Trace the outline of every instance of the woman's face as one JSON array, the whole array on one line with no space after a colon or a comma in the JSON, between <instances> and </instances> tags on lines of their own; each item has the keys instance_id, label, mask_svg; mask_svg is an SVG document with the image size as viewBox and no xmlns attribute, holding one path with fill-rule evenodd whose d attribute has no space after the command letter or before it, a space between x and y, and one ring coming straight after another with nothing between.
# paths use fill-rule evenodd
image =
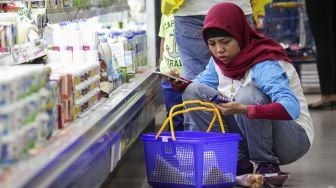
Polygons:
<instances>
[{"instance_id":1,"label":"woman's face","mask_svg":"<svg viewBox=\"0 0 336 188\"><path fill-rule=\"evenodd\" d=\"M240 47L237 40L231 37L216 37L208 39L208 45L211 53L218 59L225 64L229 63L231 59L237 55L240 51Z\"/></svg>"}]
</instances>

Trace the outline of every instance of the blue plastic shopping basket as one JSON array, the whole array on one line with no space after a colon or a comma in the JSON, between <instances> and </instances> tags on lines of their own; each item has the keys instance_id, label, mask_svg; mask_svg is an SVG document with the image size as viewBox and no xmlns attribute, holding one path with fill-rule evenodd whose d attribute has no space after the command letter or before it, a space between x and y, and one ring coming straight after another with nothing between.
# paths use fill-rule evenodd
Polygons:
<instances>
[{"instance_id":1,"label":"blue plastic shopping basket","mask_svg":"<svg viewBox=\"0 0 336 188\"><path fill-rule=\"evenodd\" d=\"M140 136L144 143L147 174L148 183L154 187L167 187L171 188L180 187L210 187L231 187L235 185L236 179L236 173L238 154L238 145L240 138L240 134L230 133L224 133L224 127L219 113L213 104L199 101L187 101L177 106L188 104L197 103L205 106L201 107L195 107L173 113L176 106L171 109L169 116L164 123L158 133L148 133ZM212 128L214 122L217 117L222 129L222 133L216 132L174 132L172 124L172 116L194 110L202 110L214 112L214 116L210 124L208 131ZM171 132L161 132L170 121Z\"/></svg>"}]
</instances>

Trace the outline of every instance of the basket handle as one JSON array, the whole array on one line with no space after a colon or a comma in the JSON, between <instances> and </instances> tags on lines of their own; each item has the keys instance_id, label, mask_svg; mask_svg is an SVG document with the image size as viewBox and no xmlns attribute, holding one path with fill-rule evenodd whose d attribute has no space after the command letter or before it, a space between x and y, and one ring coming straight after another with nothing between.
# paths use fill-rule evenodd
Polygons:
<instances>
[{"instance_id":1,"label":"basket handle","mask_svg":"<svg viewBox=\"0 0 336 188\"><path fill-rule=\"evenodd\" d=\"M214 104L208 102L204 102L199 100L191 100L189 101L184 101L183 103L175 105L172 107L167 118L164 122L156 135L155 139L159 139L158 138L163 131L166 126L167 126L168 122L170 123L170 127L172 138L175 142L176 138L174 133L173 122L173 117L179 114L181 114L192 111L198 111L200 110L214 112L213 118L212 119L206 132L209 132L212 128L217 116L221 129L222 133L225 133L224 125L220 114L218 109L216 108ZM186 108L187 103L188 104L197 104L202 105L204 106L196 107L192 107L187 109L179 110L175 112L174 111L175 109L183 107Z\"/></svg>"}]
</instances>

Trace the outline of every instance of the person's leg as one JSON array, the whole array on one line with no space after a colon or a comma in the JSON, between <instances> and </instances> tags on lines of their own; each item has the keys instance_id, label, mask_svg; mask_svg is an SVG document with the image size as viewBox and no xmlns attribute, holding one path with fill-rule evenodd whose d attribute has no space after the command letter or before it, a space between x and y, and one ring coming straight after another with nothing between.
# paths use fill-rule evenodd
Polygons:
<instances>
[{"instance_id":1,"label":"person's leg","mask_svg":"<svg viewBox=\"0 0 336 188\"><path fill-rule=\"evenodd\" d=\"M218 94L218 91L204 84L203 84L196 82L192 82L184 91L182 95L183 102L184 101L195 100L199 100L209 102L209 98L210 98ZM189 113L190 117L193 122L193 126L188 130L193 131L206 131L210 122L213 113L202 111L194 111L196 112L191 112ZM217 123L214 127L215 131L219 131L219 127L218 127Z\"/></svg>"},{"instance_id":2,"label":"person's leg","mask_svg":"<svg viewBox=\"0 0 336 188\"><path fill-rule=\"evenodd\" d=\"M321 100L308 106L312 109L318 109L318 107L324 108L324 106L327 107L324 103L329 103L331 101L335 101L335 107L336 105L336 59L335 55L336 41L336 25L335 0L327 1L323 3L313 0L306 0L306 6L310 25L315 42L317 53L317 67L320 83L320 87L322 96Z\"/></svg>"},{"instance_id":3,"label":"person's leg","mask_svg":"<svg viewBox=\"0 0 336 188\"><path fill-rule=\"evenodd\" d=\"M307 136L303 128L294 121L276 121L261 119L250 119L245 115L235 115L237 123L241 129L242 133L247 141L247 146L250 159L258 164L256 171L256 173L264 175L265 184L268 185L278 187L278 186L282 187L283 183L288 179L289 175L288 173L281 172L279 165L288 164L300 158L308 151L310 144ZM262 93L253 83L240 88L235 97L236 101L246 105L261 104L267 104L271 102L270 98Z\"/></svg>"},{"instance_id":4,"label":"person's leg","mask_svg":"<svg viewBox=\"0 0 336 188\"><path fill-rule=\"evenodd\" d=\"M238 124L245 138L246 138L249 150L249 155L251 160L257 163L267 163L283 165L284 164L288 164L300 158L308 151L310 144L307 136L303 128L294 121L276 121L261 119L250 119L245 115L235 115ZM253 84L248 85L240 88L235 98L238 102L246 105L251 104L267 104L271 102L270 98L264 94Z\"/></svg>"},{"instance_id":5,"label":"person's leg","mask_svg":"<svg viewBox=\"0 0 336 188\"><path fill-rule=\"evenodd\" d=\"M169 82L167 81L162 81L162 83L161 85L165 103L165 104L167 112L168 114L170 110L174 105L182 103L182 95L181 93L174 90L172 88ZM182 114L181 115L177 115L173 117L173 119L174 127L175 131L183 131L184 129L184 118Z\"/></svg>"},{"instance_id":6,"label":"person's leg","mask_svg":"<svg viewBox=\"0 0 336 188\"><path fill-rule=\"evenodd\" d=\"M175 38L178 49L179 54L182 62L183 69L183 77L187 79L191 79L195 78L198 74L204 70L210 58L210 53L208 48L202 36L202 31L203 23L205 16L175 16L175 34Z\"/></svg>"},{"instance_id":7,"label":"person's leg","mask_svg":"<svg viewBox=\"0 0 336 188\"><path fill-rule=\"evenodd\" d=\"M206 85L197 82L193 82L184 91L182 96L184 101L191 100L199 100L209 102L209 98L211 98L217 94L220 94L217 90L210 87ZM191 118L195 123L195 127L191 131L206 131L208 127L213 116L213 113L208 112L204 111L195 111L189 113ZM222 116L224 122L225 130L226 132L242 134L233 116ZM247 153L247 146L246 141L243 137L239 144L239 160L248 158ZM243 165L242 163L242 168L249 168L250 163L245 161ZM220 126L216 123L213 130L216 131L220 131ZM252 169L253 171L253 166Z\"/></svg>"}]
</instances>

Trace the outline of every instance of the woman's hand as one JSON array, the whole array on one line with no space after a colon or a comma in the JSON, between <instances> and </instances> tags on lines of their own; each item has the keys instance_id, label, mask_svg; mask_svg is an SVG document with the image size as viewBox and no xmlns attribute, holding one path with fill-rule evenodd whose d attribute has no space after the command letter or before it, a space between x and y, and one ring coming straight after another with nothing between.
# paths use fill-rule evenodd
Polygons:
<instances>
[{"instance_id":1,"label":"woman's hand","mask_svg":"<svg viewBox=\"0 0 336 188\"><path fill-rule=\"evenodd\" d=\"M222 115L226 115L239 114L247 114L247 106L234 101L232 102L216 104L214 105L218 108Z\"/></svg>"},{"instance_id":2,"label":"woman's hand","mask_svg":"<svg viewBox=\"0 0 336 188\"><path fill-rule=\"evenodd\" d=\"M169 75L173 76L179 79L165 78L165 79L170 82L170 85L171 83L173 89L180 92L183 92L184 90L191 82L190 80L187 80L182 77L181 78L177 70L171 70L169 73Z\"/></svg>"},{"instance_id":3,"label":"woman's hand","mask_svg":"<svg viewBox=\"0 0 336 188\"><path fill-rule=\"evenodd\" d=\"M183 82L175 80L169 80L169 81L172 86L172 87L175 91L182 92L186 89L185 88L193 81L183 79L181 76L180 78L184 80Z\"/></svg>"}]
</instances>

